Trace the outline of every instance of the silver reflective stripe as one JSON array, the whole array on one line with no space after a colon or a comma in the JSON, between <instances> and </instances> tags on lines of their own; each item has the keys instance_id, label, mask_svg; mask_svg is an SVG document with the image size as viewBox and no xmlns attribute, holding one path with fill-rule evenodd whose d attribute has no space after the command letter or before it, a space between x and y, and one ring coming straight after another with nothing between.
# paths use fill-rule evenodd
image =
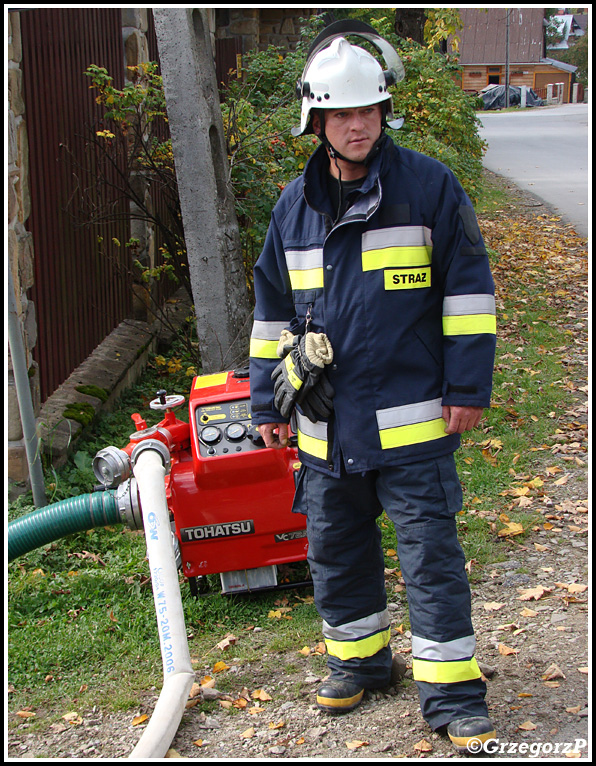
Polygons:
<instances>
[{"instance_id":1,"label":"silver reflective stripe","mask_svg":"<svg viewBox=\"0 0 596 766\"><path fill-rule=\"evenodd\" d=\"M402 247L410 247L423 246L432 247L432 242L431 231L428 227L420 226L400 226L374 230L366 232L362 235L362 250L365 251L397 246Z\"/></svg>"},{"instance_id":2,"label":"silver reflective stripe","mask_svg":"<svg viewBox=\"0 0 596 766\"><path fill-rule=\"evenodd\" d=\"M283 330L288 327L289 322L279 321L270 321L254 320L251 337L255 339L266 340L273 340L278 341Z\"/></svg>"},{"instance_id":3,"label":"silver reflective stripe","mask_svg":"<svg viewBox=\"0 0 596 766\"><path fill-rule=\"evenodd\" d=\"M370 218L380 204L381 196L375 186L367 194L360 197L357 200L346 212L342 218L342 220L349 220L353 218Z\"/></svg>"},{"instance_id":4,"label":"silver reflective stripe","mask_svg":"<svg viewBox=\"0 0 596 766\"><path fill-rule=\"evenodd\" d=\"M476 643L474 635L461 638L446 642L436 642L415 636L412 636L412 656L418 659L433 661L455 661L470 658L474 656Z\"/></svg>"},{"instance_id":5,"label":"silver reflective stripe","mask_svg":"<svg viewBox=\"0 0 596 766\"><path fill-rule=\"evenodd\" d=\"M379 430L387 429L429 421L442 417L442 399L438 398L431 400L389 408L377 411L376 413Z\"/></svg>"},{"instance_id":6,"label":"silver reflective stripe","mask_svg":"<svg viewBox=\"0 0 596 766\"><path fill-rule=\"evenodd\" d=\"M323 267L323 248L318 248L309 250L290 250L285 252L287 267L289 271L302 270L309 270Z\"/></svg>"},{"instance_id":7,"label":"silver reflective stripe","mask_svg":"<svg viewBox=\"0 0 596 766\"><path fill-rule=\"evenodd\" d=\"M357 640L363 637L390 628L390 622L389 613L387 609L386 610L349 623L334 627L323 621L322 631L325 638L338 641Z\"/></svg>"},{"instance_id":8,"label":"silver reflective stripe","mask_svg":"<svg viewBox=\"0 0 596 766\"><path fill-rule=\"evenodd\" d=\"M325 441L327 441L327 423L323 421L317 421L316 423L312 423L308 418L296 410L295 411L297 419L297 425L300 432L306 436Z\"/></svg>"},{"instance_id":9,"label":"silver reflective stripe","mask_svg":"<svg viewBox=\"0 0 596 766\"><path fill-rule=\"evenodd\" d=\"M495 296L488 294L468 294L466 295L449 296L444 298L443 305L443 316L457 316L477 314L496 314Z\"/></svg>"}]
</instances>

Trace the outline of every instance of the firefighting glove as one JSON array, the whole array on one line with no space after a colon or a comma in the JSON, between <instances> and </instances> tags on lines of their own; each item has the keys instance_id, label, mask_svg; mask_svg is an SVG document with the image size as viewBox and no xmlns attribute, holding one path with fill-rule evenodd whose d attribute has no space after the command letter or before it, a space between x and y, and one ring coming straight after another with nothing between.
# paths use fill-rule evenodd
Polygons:
<instances>
[{"instance_id":1,"label":"firefighting glove","mask_svg":"<svg viewBox=\"0 0 596 766\"><path fill-rule=\"evenodd\" d=\"M331 384L328 379L325 371L322 372L316 385L302 398L299 397L298 403L303 414L313 423L322 418L328 418L331 414L333 410L333 399L335 392Z\"/></svg>"},{"instance_id":2,"label":"firefighting glove","mask_svg":"<svg viewBox=\"0 0 596 766\"><path fill-rule=\"evenodd\" d=\"M282 330L280 338L278 342L276 353L279 358L283 359L297 346L301 339L300 335L296 336L290 331L286 329Z\"/></svg>"},{"instance_id":3,"label":"firefighting glove","mask_svg":"<svg viewBox=\"0 0 596 766\"><path fill-rule=\"evenodd\" d=\"M296 343L292 342L293 348L277 366L272 373L271 377L274 382L274 402L277 409L284 418L289 418L292 411L299 399L304 399L317 383L326 364L330 363L334 357L331 345L326 335L322 333L305 333Z\"/></svg>"}]
</instances>

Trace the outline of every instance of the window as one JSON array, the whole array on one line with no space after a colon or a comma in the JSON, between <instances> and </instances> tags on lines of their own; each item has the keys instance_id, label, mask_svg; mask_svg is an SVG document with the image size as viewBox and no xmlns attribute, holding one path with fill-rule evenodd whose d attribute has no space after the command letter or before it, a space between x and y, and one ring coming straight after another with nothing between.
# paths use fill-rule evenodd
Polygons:
<instances>
[{"instance_id":1,"label":"window","mask_svg":"<svg viewBox=\"0 0 596 766\"><path fill-rule=\"evenodd\" d=\"M501 67L499 66L497 67L488 67L487 70L488 76L487 80L487 84L500 84L501 78Z\"/></svg>"}]
</instances>

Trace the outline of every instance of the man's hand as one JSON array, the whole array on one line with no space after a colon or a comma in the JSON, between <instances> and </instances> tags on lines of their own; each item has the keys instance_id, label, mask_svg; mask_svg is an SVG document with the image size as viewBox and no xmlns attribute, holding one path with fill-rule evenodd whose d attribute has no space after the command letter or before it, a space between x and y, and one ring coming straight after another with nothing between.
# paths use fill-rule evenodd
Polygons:
<instances>
[{"instance_id":1,"label":"man's hand","mask_svg":"<svg viewBox=\"0 0 596 766\"><path fill-rule=\"evenodd\" d=\"M266 423L258 426L258 430L264 441L266 447L271 448L278 449L286 447L288 444L288 423ZM278 433L274 433L276 429Z\"/></svg>"},{"instance_id":2,"label":"man's hand","mask_svg":"<svg viewBox=\"0 0 596 766\"><path fill-rule=\"evenodd\" d=\"M445 431L448 434L452 434L457 433L461 434L465 431L475 428L480 422L482 418L484 408L480 407L472 407L442 406L442 416L447 424Z\"/></svg>"}]
</instances>

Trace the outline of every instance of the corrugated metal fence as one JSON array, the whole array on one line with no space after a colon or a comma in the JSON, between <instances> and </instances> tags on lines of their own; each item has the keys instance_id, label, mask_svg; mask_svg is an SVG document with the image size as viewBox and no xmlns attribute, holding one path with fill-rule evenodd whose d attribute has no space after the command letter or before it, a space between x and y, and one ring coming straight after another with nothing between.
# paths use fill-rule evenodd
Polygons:
<instances>
[{"instance_id":1,"label":"corrugated metal fence","mask_svg":"<svg viewBox=\"0 0 596 766\"><path fill-rule=\"evenodd\" d=\"M20 13L23 47L23 82L29 150L29 180L31 196L31 213L26 224L34 236L35 258L35 284L30 293L36 308L38 342L34 352L40 368L41 397L44 401L130 312L132 296L124 243L130 238L126 202L110 196L104 186L95 188L97 205L111 205L116 221L91 227L83 225L82 190L93 189L94 178L85 171L93 162L85 143L86 132L92 129L101 114L88 78L83 74L90 63L104 66L113 75L116 87L122 87L124 61L120 8L24 9ZM114 167L110 171L115 178L120 168ZM121 247L114 245L113 237L121 243Z\"/></svg>"}]
</instances>

